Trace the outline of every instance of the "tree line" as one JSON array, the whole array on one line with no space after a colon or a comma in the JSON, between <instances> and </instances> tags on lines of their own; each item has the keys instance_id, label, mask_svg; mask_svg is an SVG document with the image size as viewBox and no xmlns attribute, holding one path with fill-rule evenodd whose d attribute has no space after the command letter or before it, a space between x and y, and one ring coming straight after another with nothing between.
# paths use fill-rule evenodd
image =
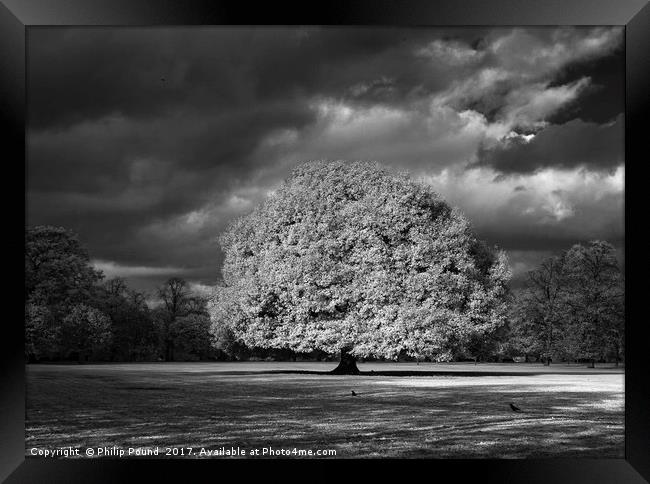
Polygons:
<instances>
[{"instance_id":1,"label":"tree line","mask_svg":"<svg viewBox=\"0 0 650 484\"><path fill-rule=\"evenodd\" d=\"M187 282L179 278L169 278L156 292L159 304L151 309L147 304L145 294L131 289L122 278L104 279L103 275L92 267L87 252L74 233L63 228L41 226L28 229L26 238L25 293L26 356L29 361L58 360L154 361L272 359L294 360L298 357L321 360L331 359L330 354L321 350L297 351L244 344L227 325L211 322L205 297L192 293ZM513 357L521 357L526 361L590 361L613 361L617 363L624 360L624 278L612 245L601 240L584 244L577 244L559 255L550 257L528 273L525 286L517 295L511 294L508 317L493 331L470 339L449 356L450 360L509 361ZM403 350L394 357L411 361L431 360L408 355Z\"/></svg>"},{"instance_id":2,"label":"tree line","mask_svg":"<svg viewBox=\"0 0 650 484\"><path fill-rule=\"evenodd\" d=\"M205 298L191 292L188 283L180 278L170 278L157 291L158 304L151 309L147 304L145 294L129 288L122 278L105 279L102 273L91 266L88 252L79 241L77 235L62 227L36 226L27 229L25 240L25 351L28 361L50 360L164 361L204 359L215 356Z\"/></svg>"},{"instance_id":3,"label":"tree line","mask_svg":"<svg viewBox=\"0 0 650 484\"><path fill-rule=\"evenodd\" d=\"M166 361L213 359L330 359L340 354L339 373L355 373L357 359L431 361L469 360L474 361L589 361L622 361L624 357L624 276L612 245L601 240L578 244L545 260L528 274L524 288L515 292L510 286L511 274L506 254L477 238L465 216L448 205L426 185L368 163L317 163L302 164L274 194L249 214L232 222L219 239L225 255L221 281L207 299L191 291L189 283L179 278L168 279L155 293L155 305L142 293L129 288L123 279L107 279L91 265L89 255L75 234L61 227L41 226L27 228L25 249L25 309L26 357L31 361L47 360Z\"/></svg>"}]
</instances>

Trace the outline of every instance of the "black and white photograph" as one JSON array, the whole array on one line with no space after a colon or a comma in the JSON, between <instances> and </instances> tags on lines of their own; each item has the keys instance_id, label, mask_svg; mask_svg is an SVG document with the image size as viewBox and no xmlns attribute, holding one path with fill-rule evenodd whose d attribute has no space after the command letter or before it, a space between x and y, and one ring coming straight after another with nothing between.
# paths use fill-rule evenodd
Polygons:
<instances>
[{"instance_id":1,"label":"black and white photograph","mask_svg":"<svg viewBox=\"0 0 650 484\"><path fill-rule=\"evenodd\" d=\"M45 26L28 29L26 41L25 288L25 458L30 459L450 459L625 458L625 29L621 26L566 26L539 27L227 26L87 27Z\"/></svg>"}]
</instances>

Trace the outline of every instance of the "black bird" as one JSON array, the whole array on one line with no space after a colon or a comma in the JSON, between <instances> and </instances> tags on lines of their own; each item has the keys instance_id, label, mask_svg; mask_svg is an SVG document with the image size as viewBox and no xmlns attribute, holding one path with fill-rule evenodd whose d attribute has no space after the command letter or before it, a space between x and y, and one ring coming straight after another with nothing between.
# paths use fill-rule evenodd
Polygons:
<instances>
[{"instance_id":1,"label":"black bird","mask_svg":"<svg viewBox=\"0 0 650 484\"><path fill-rule=\"evenodd\" d=\"M520 413L524 411L522 410L518 407L512 403L509 403L511 409L515 412L519 412Z\"/></svg>"},{"instance_id":2,"label":"black bird","mask_svg":"<svg viewBox=\"0 0 650 484\"><path fill-rule=\"evenodd\" d=\"M353 396L357 396L356 392L355 391L351 391L351 395Z\"/></svg>"}]
</instances>

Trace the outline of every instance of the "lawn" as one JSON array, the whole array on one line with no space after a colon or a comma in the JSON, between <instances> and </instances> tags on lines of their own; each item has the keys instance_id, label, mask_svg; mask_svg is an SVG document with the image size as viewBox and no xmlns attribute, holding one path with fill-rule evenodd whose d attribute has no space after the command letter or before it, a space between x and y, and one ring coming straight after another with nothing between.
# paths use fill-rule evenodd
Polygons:
<instances>
[{"instance_id":1,"label":"lawn","mask_svg":"<svg viewBox=\"0 0 650 484\"><path fill-rule=\"evenodd\" d=\"M68 365L27 365L26 456L32 449L106 447L149 449L160 447L193 448L192 452L239 448L249 453L253 449L335 450L337 458L366 457L444 458L601 457L623 458L624 454L624 377L622 369L556 365L547 368L537 364L359 364L362 376L339 376L305 373L298 371L327 371L336 365L332 363L176 363ZM523 414L510 411L509 401L524 409ZM413 376L395 376L394 371Z\"/></svg>"}]
</instances>

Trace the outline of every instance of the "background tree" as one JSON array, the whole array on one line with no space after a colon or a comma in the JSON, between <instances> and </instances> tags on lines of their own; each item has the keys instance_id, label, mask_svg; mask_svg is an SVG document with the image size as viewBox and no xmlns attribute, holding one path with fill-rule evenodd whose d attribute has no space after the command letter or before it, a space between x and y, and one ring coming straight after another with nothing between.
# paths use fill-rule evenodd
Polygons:
<instances>
[{"instance_id":1,"label":"background tree","mask_svg":"<svg viewBox=\"0 0 650 484\"><path fill-rule=\"evenodd\" d=\"M152 358L156 352L157 340L153 320L143 294L129 289L124 280L120 278L115 278L107 281L97 288L95 297L93 299L93 305L109 317L111 321L111 359L121 361L138 361Z\"/></svg>"},{"instance_id":2,"label":"background tree","mask_svg":"<svg viewBox=\"0 0 650 484\"><path fill-rule=\"evenodd\" d=\"M194 312L182 317L176 318L171 328L172 336L176 353L176 357L182 357L182 359L197 360L208 359L213 353L213 337L210 331L210 327L211 323L208 315Z\"/></svg>"},{"instance_id":3,"label":"background tree","mask_svg":"<svg viewBox=\"0 0 650 484\"><path fill-rule=\"evenodd\" d=\"M178 277L168 280L158 293L162 303L161 307L153 311L149 309L144 294L130 289L122 278L115 278L102 282L103 275L92 267L88 253L74 233L61 227L39 226L26 229L25 254L25 355L29 362L46 358L107 359L122 361L137 361L155 358L159 351L170 360L174 359L174 343L179 342L179 356L185 359L201 359L212 357L210 323L205 300L190 291L187 283Z\"/></svg>"},{"instance_id":4,"label":"background tree","mask_svg":"<svg viewBox=\"0 0 650 484\"><path fill-rule=\"evenodd\" d=\"M92 295L95 285L102 277L102 273L91 266L87 251L80 243L76 234L61 227L43 226L38 226L26 229L25 252L25 300L48 307L53 312L65 311L67 306L86 301Z\"/></svg>"},{"instance_id":5,"label":"background tree","mask_svg":"<svg viewBox=\"0 0 650 484\"><path fill-rule=\"evenodd\" d=\"M548 343L543 322L543 316L539 310L538 302L525 291L516 297L511 310L512 315L510 328L509 341L510 345L516 353L524 356L526 362L530 361L533 355L535 359L542 358L544 354L549 352L545 345Z\"/></svg>"},{"instance_id":6,"label":"background tree","mask_svg":"<svg viewBox=\"0 0 650 484\"><path fill-rule=\"evenodd\" d=\"M605 358L607 354L613 354L618 361L622 354L624 330L624 281L613 245L602 241L594 241L587 244L577 244L559 256L550 257L543 261L539 268L529 272L528 284L518 297L514 310L513 341L517 342L525 353L538 352L547 361L554 354L569 360L576 358L590 359L592 368L596 359Z\"/></svg>"},{"instance_id":7,"label":"background tree","mask_svg":"<svg viewBox=\"0 0 650 484\"><path fill-rule=\"evenodd\" d=\"M164 357L165 361L173 361L174 357L174 334L172 331L172 326L177 318L186 314L187 305L190 295L187 284L183 279L174 277L167 280L158 290L158 295L162 302L161 311L158 312L158 319L161 331L161 335L164 346Z\"/></svg>"},{"instance_id":8,"label":"background tree","mask_svg":"<svg viewBox=\"0 0 650 484\"><path fill-rule=\"evenodd\" d=\"M211 306L211 315L215 328L225 324L248 347L285 348L304 353L315 349L341 354L341 363L335 372L357 372L355 358L372 356L394 358L403 352L412 357L446 360L471 337L492 332L505 321L507 285L510 275L505 255L488 247L475 237L468 222L458 211L451 208L427 185L410 180L406 175L393 175L375 163L313 162L300 166L277 191L250 214L232 223L220 239L225 258L222 271L223 285L218 288Z\"/></svg>"},{"instance_id":9,"label":"background tree","mask_svg":"<svg viewBox=\"0 0 650 484\"><path fill-rule=\"evenodd\" d=\"M58 350L64 346L60 340L60 327L64 319L76 304L88 303L93 296L98 281L102 278L102 274L91 266L87 251L81 244L76 234L61 227L44 226L26 227L25 240L25 310L26 356L31 361L45 357L52 358L58 356Z\"/></svg>"},{"instance_id":10,"label":"background tree","mask_svg":"<svg viewBox=\"0 0 650 484\"><path fill-rule=\"evenodd\" d=\"M176 358L175 351L177 344L181 345L181 353L176 356L190 355L194 358L205 358L210 354L209 346L212 340L212 335L210 331L209 317L206 306L207 302L204 298L192 292L187 282L180 278L175 277L167 280L157 291L161 301L161 305L155 313L154 317L157 323L163 347L164 359L171 362ZM197 334L208 346L207 348L203 343L199 343ZM183 332L188 331L186 336Z\"/></svg>"},{"instance_id":11,"label":"background tree","mask_svg":"<svg viewBox=\"0 0 650 484\"><path fill-rule=\"evenodd\" d=\"M75 357L80 361L86 360L95 352L100 351L106 348L110 342L111 336L111 325L110 318L97 309L84 304L79 304L72 307L71 311L63 320L61 325L58 329L59 335L58 339L61 353L67 357Z\"/></svg>"},{"instance_id":12,"label":"background tree","mask_svg":"<svg viewBox=\"0 0 650 484\"><path fill-rule=\"evenodd\" d=\"M517 323L516 330L521 342L536 343L529 346L529 351L538 350L540 356L547 366L549 365L553 354L557 351L561 343L565 320L564 303L567 287L567 283L564 272L564 256L546 258L537 269L529 271L526 285L519 297L515 311Z\"/></svg>"},{"instance_id":13,"label":"background tree","mask_svg":"<svg viewBox=\"0 0 650 484\"><path fill-rule=\"evenodd\" d=\"M614 353L617 363L622 353L624 338L624 280L617 260L615 247L605 241L593 241L586 244L576 244L566 252L565 275L568 287L564 303L567 308L566 314L570 321L570 326L573 333L575 350L579 357L589 359L593 368L596 359L604 359L608 353Z\"/></svg>"}]
</instances>

